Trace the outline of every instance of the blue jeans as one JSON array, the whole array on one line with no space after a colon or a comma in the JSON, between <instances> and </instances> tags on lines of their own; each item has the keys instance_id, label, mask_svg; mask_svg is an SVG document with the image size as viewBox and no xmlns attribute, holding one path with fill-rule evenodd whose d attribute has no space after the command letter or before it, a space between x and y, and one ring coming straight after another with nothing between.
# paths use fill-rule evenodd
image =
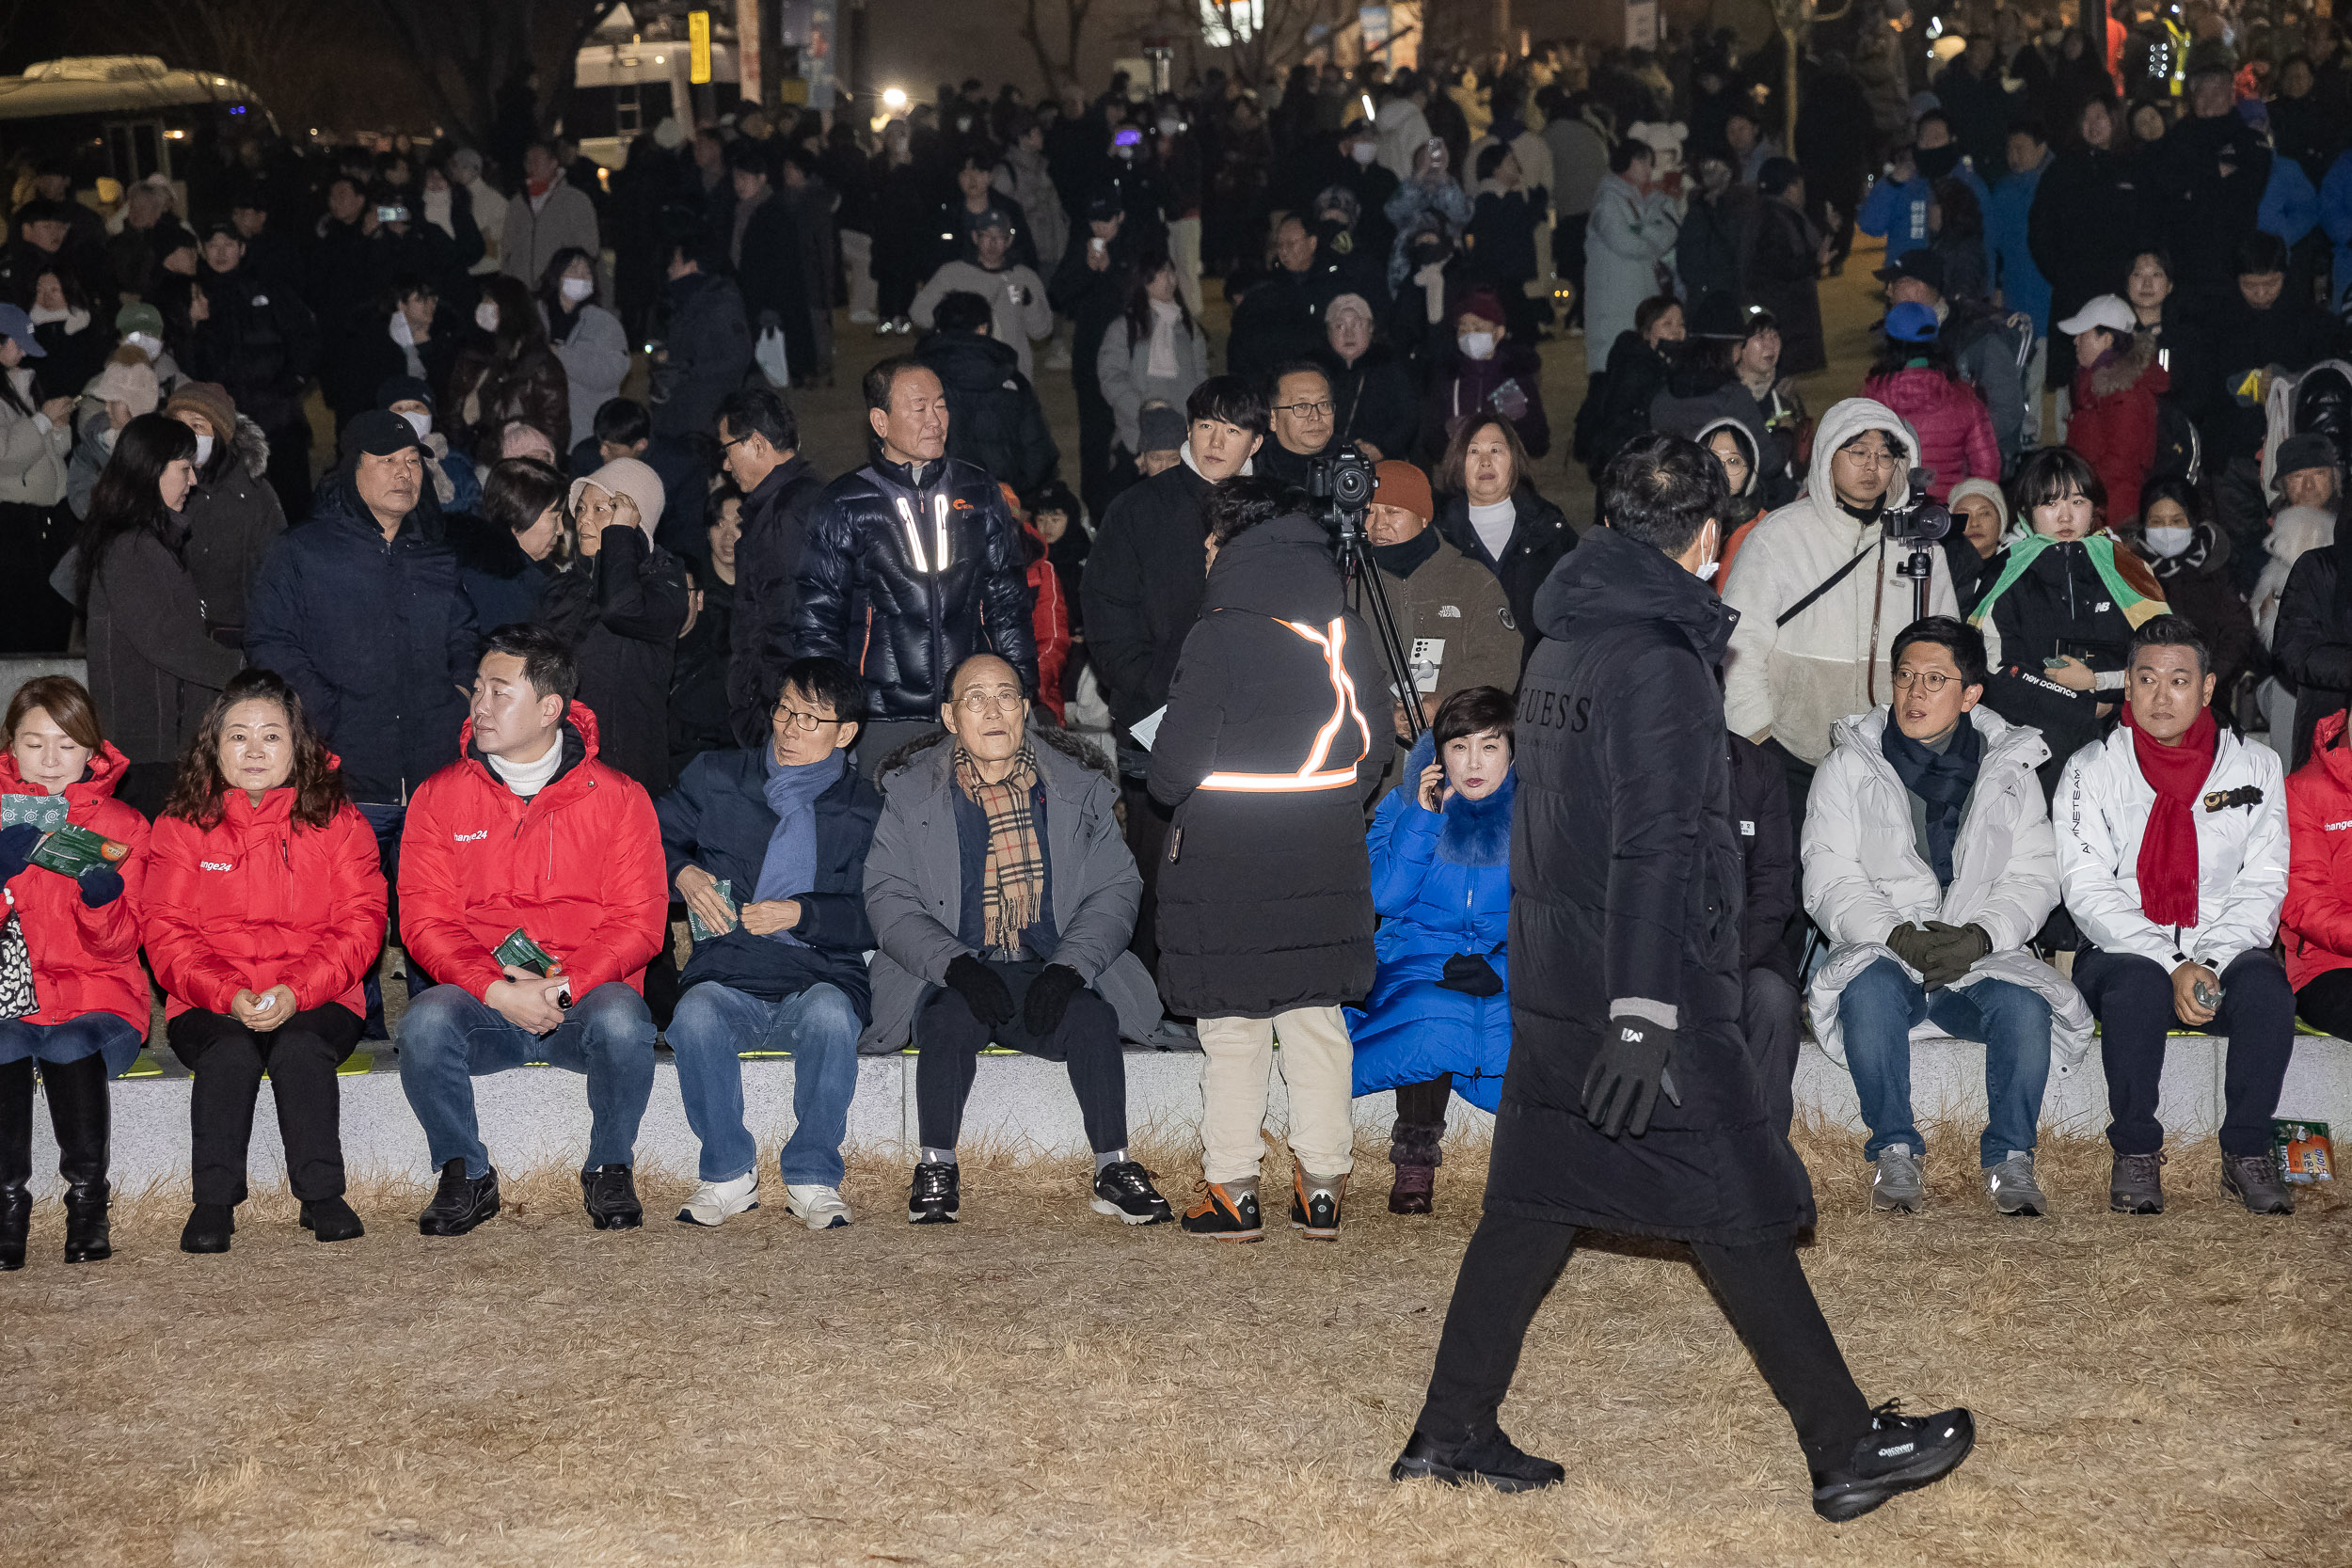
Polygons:
<instances>
[{"instance_id":1,"label":"blue jeans","mask_svg":"<svg viewBox=\"0 0 2352 1568\"><path fill-rule=\"evenodd\" d=\"M355 801L355 807L369 825L376 839L380 868L390 889L397 889L397 852L407 806L405 802L374 803ZM382 995L382 984L377 965L372 961L361 982L365 1006L362 1038L389 1039ZM408 990L413 997L419 990L421 972L410 964ZM386 941L397 934L396 910L388 925ZM381 958L383 942L379 942L377 958Z\"/></svg>"},{"instance_id":2,"label":"blue jeans","mask_svg":"<svg viewBox=\"0 0 2352 1568\"><path fill-rule=\"evenodd\" d=\"M795 1129L780 1154L781 1176L786 1183L839 1186L845 1173L840 1149L857 1081L857 1041L864 1024L845 991L829 983L818 983L781 1002L770 1002L716 982L701 982L684 992L665 1035L675 1057L687 1119L701 1144L699 1177L706 1183L734 1180L752 1171L755 1163L756 1142L745 1126L740 1050L789 1051L793 1056Z\"/></svg>"},{"instance_id":3,"label":"blue jeans","mask_svg":"<svg viewBox=\"0 0 2352 1568\"><path fill-rule=\"evenodd\" d=\"M469 1178L479 1178L491 1168L478 1131L471 1078L539 1062L586 1074L592 1126L586 1166L632 1164L634 1139L652 1091L655 1029L644 998L622 982L607 982L576 1000L564 1023L546 1037L534 1037L457 985L436 985L412 1002L403 1021L399 1062L404 1091L426 1134L435 1168L462 1156Z\"/></svg>"},{"instance_id":4,"label":"blue jeans","mask_svg":"<svg viewBox=\"0 0 2352 1568\"><path fill-rule=\"evenodd\" d=\"M62 1066L94 1053L103 1053L108 1077L119 1077L136 1059L142 1041L140 1031L128 1022L111 1013L94 1012L45 1026L18 1020L0 1021L0 1066L29 1058Z\"/></svg>"},{"instance_id":5,"label":"blue jeans","mask_svg":"<svg viewBox=\"0 0 2352 1568\"><path fill-rule=\"evenodd\" d=\"M2049 1064L2051 1014L2047 1004L2038 993L2010 982L1984 979L1958 991L1947 988L1930 995L1893 960L1882 958L1854 977L1840 994L1836 1006L1849 1065L1859 1094L1862 1114L1872 1133L1863 1151L1868 1161L1899 1143L1923 1152L1911 1104L1909 1030L1929 1020L1948 1035L1985 1044L1989 1123L1980 1139L1980 1164L1989 1169L2015 1151L2033 1151Z\"/></svg>"}]
</instances>

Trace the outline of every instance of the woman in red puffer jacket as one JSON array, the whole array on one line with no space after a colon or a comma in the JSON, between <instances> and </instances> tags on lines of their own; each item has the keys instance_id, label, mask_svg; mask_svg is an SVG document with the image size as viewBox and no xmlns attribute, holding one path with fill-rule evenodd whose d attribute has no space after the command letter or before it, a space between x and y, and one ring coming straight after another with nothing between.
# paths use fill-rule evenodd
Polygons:
<instances>
[{"instance_id":1,"label":"woman in red puffer jacket","mask_svg":"<svg viewBox=\"0 0 2352 1568\"><path fill-rule=\"evenodd\" d=\"M2352 1038L2352 745L2346 744L2346 714L2341 711L2319 720L2312 736L2310 760L2286 779L2285 790L2291 847L2290 878L2280 922L2286 971L2296 995L2298 1015L2313 1027L2341 1037Z\"/></svg>"},{"instance_id":2,"label":"woman in red puffer jacket","mask_svg":"<svg viewBox=\"0 0 2352 1568\"><path fill-rule=\"evenodd\" d=\"M2155 341L2117 324L2133 321L2130 308L2111 294L2093 300L2059 329L2073 326L2076 368L2065 442L2093 464L2107 492L2107 526L2115 529L2140 516L2142 488L2157 453L2158 398L2169 390L2169 372L2155 361Z\"/></svg>"},{"instance_id":3,"label":"woman in red puffer jacket","mask_svg":"<svg viewBox=\"0 0 2352 1568\"><path fill-rule=\"evenodd\" d=\"M72 678L49 675L24 684L8 705L0 778L0 880L25 943L37 1009L0 1022L0 1271L23 1267L29 1227L34 1064L46 1090L65 1188L67 1262L94 1261L111 1256L107 1180L110 1108L106 1078L130 1067L145 1037L151 1012L147 979L137 961L140 899L149 833L145 818L113 796L129 764L103 736L89 692ZM128 855L72 877L28 861L46 833L68 824L128 847Z\"/></svg>"},{"instance_id":4,"label":"woman in red puffer jacket","mask_svg":"<svg viewBox=\"0 0 2352 1568\"><path fill-rule=\"evenodd\" d=\"M1938 340L1939 325L1931 308L1911 301L1893 308L1884 321L1885 342L1863 388L1863 395L1885 404L1911 425L1919 441L1915 464L1932 472L1928 493L1941 503L1958 483L1973 477L2000 483L2002 463L1993 421L1979 394L1962 378L1950 356Z\"/></svg>"},{"instance_id":5,"label":"woman in red puffer jacket","mask_svg":"<svg viewBox=\"0 0 2352 1568\"><path fill-rule=\"evenodd\" d=\"M259 1086L265 1068L272 1082L290 1186L300 1202L300 1222L324 1243L358 1237L363 1227L345 1200L336 1070L356 1048L365 1009L360 985L381 944L388 896L373 830L344 797L338 763L306 721L299 699L276 673L250 669L233 677L204 717L153 834L144 910L150 962L167 995L168 1041L196 1077L192 1095L194 1208L180 1244L188 1253L227 1252L233 1230L233 1208L246 1197L246 1155Z\"/></svg>"}]
</instances>

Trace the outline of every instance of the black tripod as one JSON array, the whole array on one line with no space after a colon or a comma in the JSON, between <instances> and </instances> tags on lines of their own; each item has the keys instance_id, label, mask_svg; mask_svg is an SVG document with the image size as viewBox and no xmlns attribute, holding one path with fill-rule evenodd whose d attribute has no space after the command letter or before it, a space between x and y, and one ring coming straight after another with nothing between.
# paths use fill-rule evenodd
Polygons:
<instances>
[{"instance_id":1,"label":"black tripod","mask_svg":"<svg viewBox=\"0 0 2352 1568\"><path fill-rule=\"evenodd\" d=\"M1417 742L1425 728L1411 664L1376 564L1371 560L1369 541L1363 531L1364 505L1347 506L1335 499L1330 501L1325 521L1334 535L1334 551L1350 606L1366 614L1405 714L1409 742Z\"/></svg>"}]
</instances>

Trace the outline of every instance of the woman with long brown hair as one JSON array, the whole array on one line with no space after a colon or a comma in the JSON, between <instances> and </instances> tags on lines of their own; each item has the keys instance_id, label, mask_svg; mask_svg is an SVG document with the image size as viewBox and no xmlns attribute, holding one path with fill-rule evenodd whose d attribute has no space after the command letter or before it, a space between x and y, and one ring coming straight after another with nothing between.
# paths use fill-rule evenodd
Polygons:
<instances>
[{"instance_id":1,"label":"woman with long brown hair","mask_svg":"<svg viewBox=\"0 0 2352 1568\"><path fill-rule=\"evenodd\" d=\"M151 875L143 903L149 960L167 995L167 1040L196 1076L192 1100L194 1208L180 1243L191 1254L229 1251L235 1206L246 1197L246 1157L260 1081L267 1069L301 1223L324 1243L359 1237L363 1227L345 1200L336 1071L357 1046L366 1007L360 985L381 944L388 896L373 830L345 797L337 761L307 721L299 697L276 673L252 669L234 676L203 718L151 838Z\"/></svg>"},{"instance_id":2,"label":"woman with long brown hair","mask_svg":"<svg viewBox=\"0 0 2352 1568\"><path fill-rule=\"evenodd\" d=\"M500 460L501 433L510 422L524 422L545 435L556 453L568 450L572 431L567 373L550 345L537 300L523 280L501 275L483 277L481 296L453 371L446 404L449 435L483 466Z\"/></svg>"}]
</instances>

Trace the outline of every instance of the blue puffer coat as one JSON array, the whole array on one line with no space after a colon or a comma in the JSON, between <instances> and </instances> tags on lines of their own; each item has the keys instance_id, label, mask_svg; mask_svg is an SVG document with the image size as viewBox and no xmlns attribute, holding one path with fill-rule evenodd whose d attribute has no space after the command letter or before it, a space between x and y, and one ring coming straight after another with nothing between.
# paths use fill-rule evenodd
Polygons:
<instances>
[{"instance_id":1,"label":"blue puffer coat","mask_svg":"<svg viewBox=\"0 0 2352 1568\"><path fill-rule=\"evenodd\" d=\"M1516 772L1483 800L1451 799L1442 814L1428 812L1416 800L1418 781L1434 757L1434 739L1424 733L1406 762L1402 779L1377 808L1368 840L1375 904L1382 920L1376 935L1377 978L1363 1006L1346 1012L1354 1049L1354 1094L1360 1096L1453 1073L1454 1089L1467 1101L1491 1112L1498 1106L1513 1033L1508 991L1482 999L1437 984L1450 956L1480 954L1508 984L1506 941L1511 895L1509 842Z\"/></svg>"}]
</instances>

